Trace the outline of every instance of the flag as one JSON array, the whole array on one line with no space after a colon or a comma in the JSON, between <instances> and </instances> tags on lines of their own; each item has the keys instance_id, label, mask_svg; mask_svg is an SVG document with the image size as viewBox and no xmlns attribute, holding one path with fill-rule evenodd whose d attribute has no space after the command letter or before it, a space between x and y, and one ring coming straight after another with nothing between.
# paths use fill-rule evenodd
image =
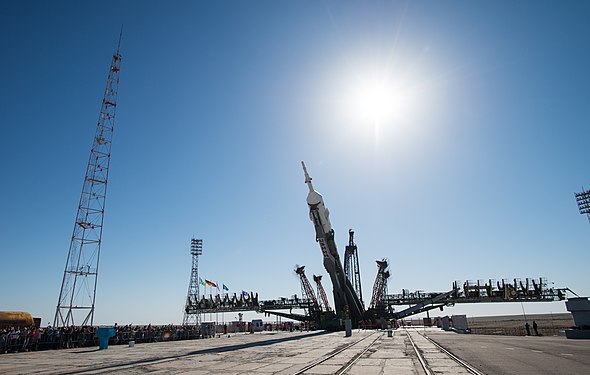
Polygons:
<instances>
[{"instance_id":1,"label":"flag","mask_svg":"<svg viewBox=\"0 0 590 375\"><path fill-rule=\"evenodd\" d=\"M207 286L214 287L218 288L218 286L214 283L206 279L205 280L205 285Z\"/></svg>"},{"instance_id":2,"label":"flag","mask_svg":"<svg viewBox=\"0 0 590 375\"><path fill-rule=\"evenodd\" d=\"M199 284L205 286L205 284L201 278L199 278Z\"/></svg>"},{"instance_id":3,"label":"flag","mask_svg":"<svg viewBox=\"0 0 590 375\"><path fill-rule=\"evenodd\" d=\"M229 291L229 289L224 283L223 285L223 290L225 291Z\"/></svg>"},{"instance_id":4,"label":"flag","mask_svg":"<svg viewBox=\"0 0 590 375\"><path fill-rule=\"evenodd\" d=\"M249 294L245 291L242 290L242 295L246 298L250 297L249 296Z\"/></svg>"}]
</instances>

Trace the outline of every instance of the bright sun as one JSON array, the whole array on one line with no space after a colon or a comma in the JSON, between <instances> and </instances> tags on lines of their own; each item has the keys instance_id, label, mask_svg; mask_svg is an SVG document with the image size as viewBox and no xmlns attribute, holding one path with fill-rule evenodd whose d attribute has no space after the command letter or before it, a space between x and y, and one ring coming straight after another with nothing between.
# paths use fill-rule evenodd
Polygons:
<instances>
[{"instance_id":1,"label":"bright sun","mask_svg":"<svg viewBox=\"0 0 590 375\"><path fill-rule=\"evenodd\" d=\"M387 75L381 74L375 74L365 77L359 77L349 84L346 105L350 114L355 121L367 123L374 125L382 125L394 121L398 121L402 120L410 115L412 110L413 95L412 91L407 85L402 82L396 81Z\"/></svg>"},{"instance_id":2,"label":"bright sun","mask_svg":"<svg viewBox=\"0 0 590 375\"><path fill-rule=\"evenodd\" d=\"M352 109L355 116L376 122L380 122L387 119L391 113L395 100L393 91L386 81L372 78L374 79L363 80L353 94Z\"/></svg>"}]
</instances>

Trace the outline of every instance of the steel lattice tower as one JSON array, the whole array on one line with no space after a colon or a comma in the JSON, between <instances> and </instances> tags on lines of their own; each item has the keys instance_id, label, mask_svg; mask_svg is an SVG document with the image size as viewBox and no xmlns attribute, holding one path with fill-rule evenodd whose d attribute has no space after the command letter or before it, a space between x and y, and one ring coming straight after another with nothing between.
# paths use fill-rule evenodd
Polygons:
<instances>
[{"instance_id":1,"label":"steel lattice tower","mask_svg":"<svg viewBox=\"0 0 590 375\"><path fill-rule=\"evenodd\" d=\"M196 309L200 296L199 289L198 256L202 254L202 240L193 238L191 241L191 248L192 262L191 275L188 290L183 321L183 325L199 325L201 321L200 313Z\"/></svg>"},{"instance_id":2,"label":"steel lattice tower","mask_svg":"<svg viewBox=\"0 0 590 375\"><path fill-rule=\"evenodd\" d=\"M93 325L96 291L107 186L109 166L110 162L112 138L114 127L121 59L120 50L121 35L117 49L113 55L99 117L85 176L72 236L54 320L54 326L58 327L78 324L85 325Z\"/></svg>"},{"instance_id":3,"label":"steel lattice tower","mask_svg":"<svg viewBox=\"0 0 590 375\"><path fill-rule=\"evenodd\" d=\"M373 289L372 300L371 298L370 308L378 308L382 307L382 302L383 298L387 293L387 281L390 276L390 272L387 270L388 264L387 260L384 259L380 261L376 261L378 268L378 272L374 284Z\"/></svg>"},{"instance_id":4,"label":"steel lattice tower","mask_svg":"<svg viewBox=\"0 0 590 375\"><path fill-rule=\"evenodd\" d=\"M313 275L313 278L317 285L317 295L321 302L321 306L320 307L324 309L326 311L331 311L331 308L324 288L321 282L322 276L320 275Z\"/></svg>"},{"instance_id":5,"label":"steel lattice tower","mask_svg":"<svg viewBox=\"0 0 590 375\"><path fill-rule=\"evenodd\" d=\"M354 242L354 232L351 228L349 231L349 245L345 249L345 260L344 269L345 275L351 283L362 305L364 305L362 294L360 271L358 256L357 246Z\"/></svg>"},{"instance_id":6,"label":"steel lattice tower","mask_svg":"<svg viewBox=\"0 0 590 375\"><path fill-rule=\"evenodd\" d=\"M303 298L308 300L312 302L314 307L317 307L319 310L319 304L317 300L312 287L308 279L305 274L304 270L305 266L296 266L295 273L299 276L301 284L301 289Z\"/></svg>"}]
</instances>

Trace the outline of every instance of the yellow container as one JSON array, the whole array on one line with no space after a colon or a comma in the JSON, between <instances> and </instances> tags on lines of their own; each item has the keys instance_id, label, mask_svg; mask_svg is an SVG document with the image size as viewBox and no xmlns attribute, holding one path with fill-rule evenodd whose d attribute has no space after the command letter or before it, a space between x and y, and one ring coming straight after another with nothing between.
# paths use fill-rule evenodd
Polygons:
<instances>
[{"instance_id":1,"label":"yellow container","mask_svg":"<svg viewBox=\"0 0 590 375\"><path fill-rule=\"evenodd\" d=\"M0 311L0 328L7 327L15 326L22 327L34 325L34 321L32 315L27 312L16 312Z\"/></svg>"}]
</instances>

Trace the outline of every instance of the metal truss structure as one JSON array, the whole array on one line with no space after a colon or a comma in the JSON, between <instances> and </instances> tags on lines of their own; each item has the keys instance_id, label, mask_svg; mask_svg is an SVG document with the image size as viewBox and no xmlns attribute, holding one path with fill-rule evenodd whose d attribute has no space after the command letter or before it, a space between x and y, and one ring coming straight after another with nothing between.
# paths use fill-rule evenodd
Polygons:
<instances>
[{"instance_id":1,"label":"metal truss structure","mask_svg":"<svg viewBox=\"0 0 590 375\"><path fill-rule=\"evenodd\" d=\"M114 129L121 59L119 37L119 45L112 57L106 87L87 167L64 272L54 320L54 327L63 327L71 325L92 325L95 311L95 302L105 205L113 133Z\"/></svg>"},{"instance_id":2,"label":"metal truss structure","mask_svg":"<svg viewBox=\"0 0 590 375\"><path fill-rule=\"evenodd\" d=\"M320 304L320 308L325 311L330 311L331 309L325 290L321 282L322 276L320 275L313 275L313 278L317 285L317 293L319 297L321 303Z\"/></svg>"},{"instance_id":3,"label":"metal truss structure","mask_svg":"<svg viewBox=\"0 0 590 375\"><path fill-rule=\"evenodd\" d=\"M191 309L191 306L196 304L199 300L199 285L198 258L202 253L202 240L192 238L190 250L192 257L192 262L191 273L185 307L185 311L183 319L183 325L199 325L201 322L201 314L193 309Z\"/></svg>"},{"instance_id":4,"label":"metal truss structure","mask_svg":"<svg viewBox=\"0 0 590 375\"><path fill-rule=\"evenodd\" d=\"M267 313L279 310L307 310L312 309L316 306L313 300L298 298L296 295L291 298L282 298L271 300L259 301L258 293L249 292L248 296L232 294L234 296L224 295L223 297L219 295L206 297L204 296L195 304L189 306L191 312L196 313L216 313L246 311L253 311L261 313Z\"/></svg>"},{"instance_id":5,"label":"metal truss structure","mask_svg":"<svg viewBox=\"0 0 590 375\"><path fill-rule=\"evenodd\" d=\"M489 283L465 281L460 288L456 281L449 292L428 292L419 291L411 293L404 289L401 294L383 295L382 304L373 309L368 309L366 319L400 319L437 308L442 308L459 303L519 302L547 302L565 300L567 291L575 294L568 288L550 288L544 278L538 279L527 279L523 282L517 278L510 282L506 280L496 283L489 279ZM227 295L222 298L218 296L206 298L204 297L195 305L190 306L191 311L203 313L217 313L239 311L252 311L271 314L306 322L318 322L318 316L310 314L294 314L292 310L314 311L317 305L317 301L297 297L260 301L257 294L251 292L246 299L243 295L230 297ZM400 311L394 311L394 306L411 306ZM287 309L288 313L279 312Z\"/></svg>"},{"instance_id":6,"label":"metal truss structure","mask_svg":"<svg viewBox=\"0 0 590 375\"><path fill-rule=\"evenodd\" d=\"M436 308L441 308L459 303L482 303L505 302L548 302L565 300L567 291L574 293L568 288L551 288L545 278L527 278L523 281L519 279L508 280L504 279L500 283L490 279L486 282L482 281L466 281L460 286L459 282L454 282L451 290L447 292L425 292L421 291L411 292L403 290L401 294L387 295L383 297L383 304L390 311L393 306L411 305L411 307L391 314L392 318L398 319Z\"/></svg>"},{"instance_id":7,"label":"metal truss structure","mask_svg":"<svg viewBox=\"0 0 590 375\"><path fill-rule=\"evenodd\" d=\"M320 310L320 306L318 302L310 282L309 281L305 274L305 266L296 266L295 273L300 277L302 295L304 299L312 301L312 306L310 309L309 314L311 315L316 312Z\"/></svg>"},{"instance_id":8,"label":"metal truss structure","mask_svg":"<svg viewBox=\"0 0 590 375\"><path fill-rule=\"evenodd\" d=\"M360 301L364 305L362 294L361 280L359 263L358 258L358 250L356 245L354 242L354 232L351 228L349 231L349 244L345 248L345 252L344 269L345 275L352 285Z\"/></svg>"},{"instance_id":9,"label":"metal truss structure","mask_svg":"<svg viewBox=\"0 0 590 375\"><path fill-rule=\"evenodd\" d=\"M372 297L370 307L372 309L379 309L383 305L382 298L386 295L387 291L387 281L390 276L390 273L388 269L388 260L384 259L380 261L376 261L378 268L378 272L374 284L372 293Z\"/></svg>"}]
</instances>

